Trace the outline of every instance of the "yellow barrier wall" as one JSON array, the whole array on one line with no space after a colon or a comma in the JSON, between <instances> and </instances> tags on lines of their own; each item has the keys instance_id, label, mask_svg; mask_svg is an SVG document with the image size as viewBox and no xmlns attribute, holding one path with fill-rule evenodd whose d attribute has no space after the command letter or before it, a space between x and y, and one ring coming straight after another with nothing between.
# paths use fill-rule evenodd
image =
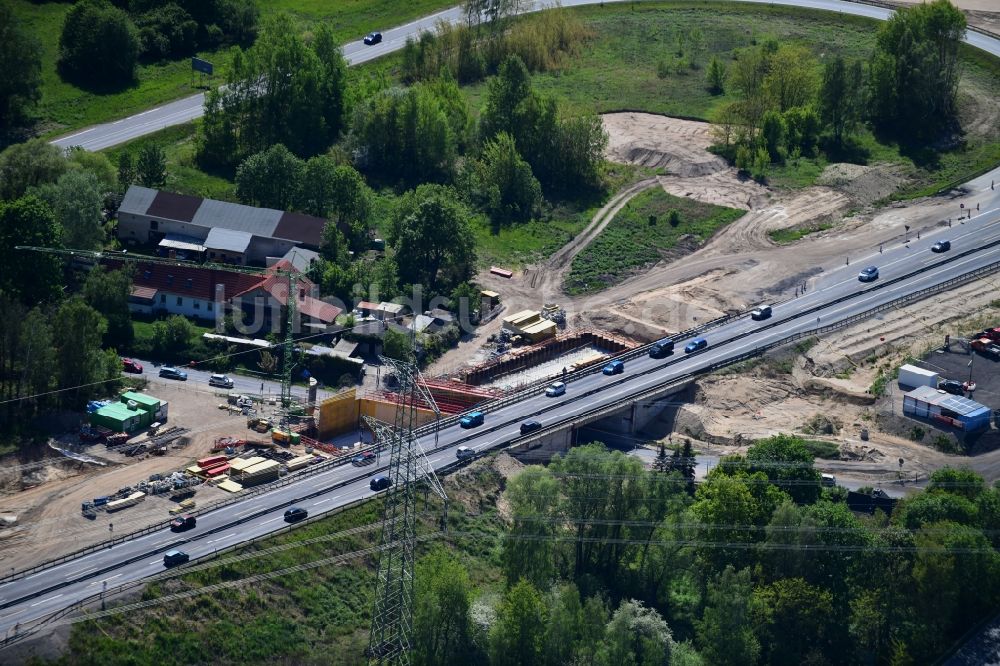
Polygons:
<instances>
[{"instance_id":1,"label":"yellow barrier wall","mask_svg":"<svg viewBox=\"0 0 1000 666\"><path fill-rule=\"evenodd\" d=\"M369 398L363 398L359 401L361 415L371 417L383 422L390 424L394 424L397 406L395 403L376 400ZM417 425L421 425L431 422L435 420L435 415L433 411L424 409L417 409L416 419Z\"/></svg>"},{"instance_id":2,"label":"yellow barrier wall","mask_svg":"<svg viewBox=\"0 0 1000 666\"><path fill-rule=\"evenodd\" d=\"M318 435L319 439L325 439L357 429L359 421L359 412L356 389L352 388L325 399L319 404Z\"/></svg>"}]
</instances>

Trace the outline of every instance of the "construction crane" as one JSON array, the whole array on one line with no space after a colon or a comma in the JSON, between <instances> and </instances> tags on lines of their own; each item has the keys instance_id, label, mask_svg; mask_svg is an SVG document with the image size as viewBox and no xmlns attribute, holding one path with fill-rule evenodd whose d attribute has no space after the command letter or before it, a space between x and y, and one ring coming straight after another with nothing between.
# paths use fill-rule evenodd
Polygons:
<instances>
[{"instance_id":1,"label":"construction crane","mask_svg":"<svg viewBox=\"0 0 1000 666\"><path fill-rule=\"evenodd\" d=\"M200 263L168 258L113 251L95 251L28 246L16 246L15 250L42 252L72 258L99 261L118 261L128 264L145 263L190 268L212 269L244 274L262 276L279 275L285 277L288 283L287 312L284 324L285 330L285 338L283 344L283 361L280 399L281 407L288 413L292 406L291 388L292 384L293 348L293 326L297 310L298 288L299 275L297 271L277 267L263 268L206 262Z\"/></svg>"}]
</instances>

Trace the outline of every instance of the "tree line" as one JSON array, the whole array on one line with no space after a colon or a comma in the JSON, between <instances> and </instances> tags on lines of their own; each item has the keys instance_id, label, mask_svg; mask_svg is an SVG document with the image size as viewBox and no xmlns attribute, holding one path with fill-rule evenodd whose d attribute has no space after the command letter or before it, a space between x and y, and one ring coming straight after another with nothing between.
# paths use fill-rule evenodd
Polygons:
<instances>
[{"instance_id":1,"label":"tree line","mask_svg":"<svg viewBox=\"0 0 1000 666\"><path fill-rule=\"evenodd\" d=\"M414 620L415 663L567 664L799 664L930 663L975 624L994 612L1000 588L1000 491L969 470L946 469L933 473L928 489L900 502L892 515L859 516L848 509L843 488L824 488L802 439L781 435L756 442L745 456L726 456L696 488L687 479L683 454L647 472L638 460L595 444L573 448L546 467L530 466L508 482L509 523L498 558L506 582L500 595L473 587L456 557L433 552L418 565Z\"/></svg>"},{"instance_id":2,"label":"tree line","mask_svg":"<svg viewBox=\"0 0 1000 666\"><path fill-rule=\"evenodd\" d=\"M721 107L715 116L717 147L743 171L764 181L772 164L817 154L821 148L836 158L863 154L854 137L866 122L874 131L906 144L953 133L958 130L956 98L959 74L958 49L966 27L964 15L947 0L936 0L900 10L879 26L874 52L868 60L834 57L821 66L806 47L769 40L737 52L729 66L714 57L707 70L707 86L712 93L735 92L737 100Z\"/></svg>"}]
</instances>

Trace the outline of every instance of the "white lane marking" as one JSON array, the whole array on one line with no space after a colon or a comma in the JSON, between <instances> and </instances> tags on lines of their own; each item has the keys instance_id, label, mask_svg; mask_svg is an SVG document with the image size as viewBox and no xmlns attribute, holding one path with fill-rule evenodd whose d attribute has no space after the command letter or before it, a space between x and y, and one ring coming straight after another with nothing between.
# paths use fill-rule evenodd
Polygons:
<instances>
[{"instance_id":1,"label":"white lane marking","mask_svg":"<svg viewBox=\"0 0 1000 666\"><path fill-rule=\"evenodd\" d=\"M55 595L46 599L42 600L30 605L30 607L34 607L54 600L63 596L65 596L61 593L56 595Z\"/></svg>"},{"instance_id":2,"label":"white lane marking","mask_svg":"<svg viewBox=\"0 0 1000 666\"><path fill-rule=\"evenodd\" d=\"M213 540L207 541L206 540L206 545L209 544L224 540L233 536L237 536L237 533L232 533L227 535Z\"/></svg>"},{"instance_id":3,"label":"white lane marking","mask_svg":"<svg viewBox=\"0 0 1000 666\"><path fill-rule=\"evenodd\" d=\"M101 580L95 581L91 583L86 587L88 587L101 584L119 577L124 575L120 573L113 576ZM157 560L153 563L160 562L160 560Z\"/></svg>"},{"instance_id":4,"label":"white lane marking","mask_svg":"<svg viewBox=\"0 0 1000 666\"><path fill-rule=\"evenodd\" d=\"M70 574L66 577L68 578L72 576L81 575L94 571L99 567L95 566L94 567L90 567L86 569L81 570Z\"/></svg>"},{"instance_id":5,"label":"white lane marking","mask_svg":"<svg viewBox=\"0 0 1000 666\"><path fill-rule=\"evenodd\" d=\"M280 516L267 520L260 524L264 525L281 519L281 517Z\"/></svg>"},{"instance_id":6,"label":"white lane marking","mask_svg":"<svg viewBox=\"0 0 1000 666\"><path fill-rule=\"evenodd\" d=\"M235 517L238 518L242 517L251 513L257 510L256 508L251 508L241 513L235 514Z\"/></svg>"},{"instance_id":7,"label":"white lane marking","mask_svg":"<svg viewBox=\"0 0 1000 666\"><path fill-rule=\"evenodd\" d=\"M318 501L313 504L313 506L317 506L317 505L337 499L342 496L340 495L339 495L327 498Z\"/></svg>"}]
</instances>

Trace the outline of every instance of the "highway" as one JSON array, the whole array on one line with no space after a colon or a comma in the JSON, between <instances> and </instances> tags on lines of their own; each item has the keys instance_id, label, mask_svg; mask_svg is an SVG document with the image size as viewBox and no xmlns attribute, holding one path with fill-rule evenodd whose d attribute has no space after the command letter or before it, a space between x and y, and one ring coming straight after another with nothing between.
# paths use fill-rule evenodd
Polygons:
<instances>
[{"instance_id":1,"label":"highway","mask_svg":"<svg viewBox=\"0 0 1000 666\"><path fill-rule=\"evenodd\" d=\"M644 356L627 362L624 374L610 377L597 373L571 379L566 395L550 399L536 393L488 413L484 426L466 431L454 425L439 432L439 447L427 456L432 466L438 469L455 461L455 449L460 443L481 452L518 438L520 422L533 417L548 426L604 406L611 406L676 377L723 362L760 347L839 321L967 272L1000 261L1000 246L980 249L1000 239L1000 196L991 196L991 207L955 229L942 228L915 241L886 248L877 263L881 273L879 281L860 283L856 274L866 261L832 270L819 288L775 306L772 318L761 323L742 317L703 333L710 345L699 353L684 355L681 344L672 356L658 360ZM295 503L315 515L374 494L369 488L369 478L385 466L382 459L372 467L359 468L348 465L337 467L198 517L198 527L186 533L155 532L0 585L0 635L18 625L25 629L38 619L99 592L106 581L110 588L163 571L162 552L179 546L194 559L283 528L283 510ZM930 246L942 237L952 240L952 251L942 254L931 253ZM426 452L435 448L432 435L419 441ZM921 269L919 273L893 284L885 283Z\"/></svg>"},{"instance_id":2,"label":"highway","mask_svg":"<svg viewBox=\"0 0 1000 666\"><path fill-rule=\"evenodd\" d=\"M571 381L566 395L551 399L534 393L488 413L485 425L471 431L449 426L439 433L439 448L427 456L436 469L454 462L456 446L462 444L483 452L518 437L520 422L533 417L548 426L614 404L697 370L710 367L772 343L828 325L999 261L1000 249L986 245L1000 240L1000 191L992 192L989 182L997 171L972 181L968 188L977 194L982 210L973 219L944 228L863 258L852 257L851 265L825 270L809 292L775 306L772 318L761 323L742 317L704 332L710 346L700 352L686 356L680 348L668 359L637 358L628 362L623 375L586 374ZM282 528L284 509L295 503L316 515L374 494L368 487L369 478L380 469L383 461L369 468L336 467L199 517L197 527L187 533L155 532L0 585L0 635L6 635L17 625L23 632L39 619L100 592L105 582L109 588L163 571L162 552L178 546L196 558ZM189 98L116 123L94 128L57 141L58 145L80 145L95 151L201 115L201 102L184 107ZM405 38L431 26L438 20L454 20L454 9L383 33L386 39L379 47L365 47L358 42L345 46L344 53L352 64L371 59L401 45ZM769 4L786 4L884 18L888 10L833 0L774 0ZM1000 42L971 32L967 41L1000 57ZM862 285L856 278L859 268L875 263L882 272L878 281ZM943 237L953 241L950 253L932 254L929 245ZM433 437L420 440L425 451L433 448ZM564 0L563 6L588 4L587 0ZM891 284L887 283L915 271L921 272Z\"/></svg>"},{"instance_id":3,"label":"highway","mask_svg":"<svg viewBox=\"0 0 1000 666\"><path fill-rule=\"evenodd\" d=\"M188 122L203 116L204 94L197 94L115 121L96 126L54 139L50 142L64 148L78 146L91 151L99 151L172 126ZM383 30L383 43L367 47L360 39L343 45L343 54L350 66L370 61L386 54L403 48L407 38L416 38L423 32L432 31L439 22L456 24L463 22L463 12L457 6L394 28ZM767 4L793 6L846 13L884 20L892 13L889 9L839 0L772 0ZM1000 58L1000 41L970 30L964 40L970 44ZM540 0L530 4L528 11L536 11L554 6L556 1ZM563 0L560 4L565 7L596 4L601 0ZM608 4L630 0L604 0ZM759 2L759 0L733 0L737 2ZM380 26L372 26L371 30L379 30Z\"/></svg>"}]
</instances>

